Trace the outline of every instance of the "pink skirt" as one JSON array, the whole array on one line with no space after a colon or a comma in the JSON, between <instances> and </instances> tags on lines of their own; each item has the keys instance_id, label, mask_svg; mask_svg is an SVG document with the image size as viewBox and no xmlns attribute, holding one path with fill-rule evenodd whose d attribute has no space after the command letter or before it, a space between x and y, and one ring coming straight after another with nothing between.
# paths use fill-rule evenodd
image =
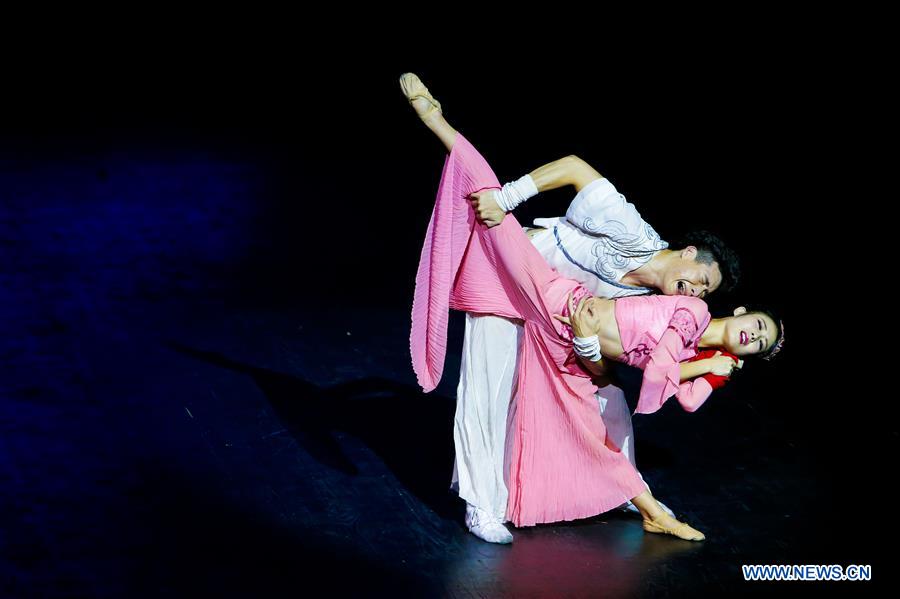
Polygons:
<instances>
[{"instance_id":1,"label":"pink skirt","mask_svg":"<svg viewBox=\"0 0 900 599\"><path fill-rule=\"evenodd\" d=\"M648 489L628 458L608 438L594 395L596 388L573 354L570 329L553 318L553 314L565 314L567 293L572 292L577 298L588 293L578 282L558 275L535 249L512 214L506 216L501 225L489 229L477 221L467 198L472 192L502 187L488 164L468 140L458 133L452 151L447 156L420 260L413 305L410 343L413 366L423 390L432 391L441 378L445 355L449 308L524 320L524 334L515 389L517 409L508 432L510 446L508 520L517 526L584 518L609 511Z\"/></svg>"}]
</instances>

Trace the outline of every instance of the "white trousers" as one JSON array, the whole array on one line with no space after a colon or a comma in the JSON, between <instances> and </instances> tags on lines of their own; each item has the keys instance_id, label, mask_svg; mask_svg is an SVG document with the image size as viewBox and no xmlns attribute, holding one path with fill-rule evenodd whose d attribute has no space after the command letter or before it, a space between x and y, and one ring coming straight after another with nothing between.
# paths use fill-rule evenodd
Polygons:
<instances>
[{"instance_id":1,"label":"white trousers","mask_svg":"<svg viewBox=\"0 0 900 599\"><path fill-rule=\"evenodd\" d=\"M491 513L501 521L505 520L508 494L506 477L508 461L507 429L515 414L514 394L517 360L524 328L512 320L496 316L466 314L466 320L454 428L455 459L452 486L464 500ZM630 412L622 390L610 384L598 390L596 396L607 431L607 439L625 452L634 465L633 434Z\"/></svg>"}]
</instances>

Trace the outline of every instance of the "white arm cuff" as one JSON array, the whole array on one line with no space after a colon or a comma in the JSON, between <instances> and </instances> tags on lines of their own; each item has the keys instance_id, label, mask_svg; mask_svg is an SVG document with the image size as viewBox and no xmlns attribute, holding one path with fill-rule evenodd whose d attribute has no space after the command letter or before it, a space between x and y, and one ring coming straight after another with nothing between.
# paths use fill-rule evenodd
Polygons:
<instances>
[{"instance_id":1,"label":"white arm cuff","mask_svg":"<svg viewBox=\"0 0 900 599\"><path fill-rule=\"evenodd\" d=\"M494 190L494 197L498 204L505 212L509 212L526 200L531 197L538 194L539 192L530 174L527 174L517 180L506 184L499 190Z\"/></svg>"},{"instance_id":2,"label":"white arm cuff","mask_svg":"<svg viewBox=\"0 0 900 599\"><path fill-rule=\"evenodd\" d=\"M602 358L598 335L594 335L589 337L574 337L573 342L574 349L576 354L593 362L599 362Z\"/></svg>"}]
</instances>

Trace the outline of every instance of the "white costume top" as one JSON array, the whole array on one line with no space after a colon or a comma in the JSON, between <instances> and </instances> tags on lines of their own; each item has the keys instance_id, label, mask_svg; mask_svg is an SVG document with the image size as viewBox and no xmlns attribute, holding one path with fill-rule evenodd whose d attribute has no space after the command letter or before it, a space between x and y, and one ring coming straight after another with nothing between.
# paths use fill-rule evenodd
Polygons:
<instances>
[{"instance_id":1,"label":"white costume top","mask_svg":"<svg viewBox=\"0 0 900 599\"><path fill-rule=\"evenodd\" d=\"M552 267L563 276L577 280L586 286L594 295L610 298L649 293L652 289L621 284L620 279L629 272L645 264L658 252L668 247L653 228L643 220L635 207L605 178L598 178L582 188L571 202L565 217L535 219L534 225L547 229L533 236L532 243Z\"/></svg>"}]
</instances>

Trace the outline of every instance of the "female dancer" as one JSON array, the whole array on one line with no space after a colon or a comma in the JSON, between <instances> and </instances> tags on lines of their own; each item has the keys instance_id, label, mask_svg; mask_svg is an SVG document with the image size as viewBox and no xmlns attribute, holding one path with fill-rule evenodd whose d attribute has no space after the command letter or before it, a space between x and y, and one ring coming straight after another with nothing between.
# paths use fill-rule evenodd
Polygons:
<instances>
[{"instance_id":1,"label":"female dancer","mask_svg":"<svg viewBox=\"0 0 900 599\"><path fill-rule=\"evenodd\" d=\"M405 92L422 119L449 149L418 269L410 341L414 369L425 391L433 389L441 375L446 347L448 309L494 314L525 321L517 385L517 411L512 415L507 518L518 526L588 517L613 509L630 499L643 515L645 530L701 541L705 535L665 514L625 454L607 445L605 428L594 397L596 389L589 372L576 357L572 325L581 333L595 331L601 349L582 347L578 354L629 362L646 370L637 411L645 413L657 410L670 395L696 410L712 389L687 378L713 371L714 359L681 366L680 361L695 355L699 346L720 346L740 356L772 350L780 336L780 327L768 316L742 314L731 318L711 320L702 299L683 296L634 297L616 301L595 298L578 282L560 276L547 265L511 214L493 229L477 222L469 199L483 190L502 187L490 167L468 140L449 126L424 85L413 75L400 80ZM577 300L581 310L569 308Z\"/></svg>"}]
</instances>

